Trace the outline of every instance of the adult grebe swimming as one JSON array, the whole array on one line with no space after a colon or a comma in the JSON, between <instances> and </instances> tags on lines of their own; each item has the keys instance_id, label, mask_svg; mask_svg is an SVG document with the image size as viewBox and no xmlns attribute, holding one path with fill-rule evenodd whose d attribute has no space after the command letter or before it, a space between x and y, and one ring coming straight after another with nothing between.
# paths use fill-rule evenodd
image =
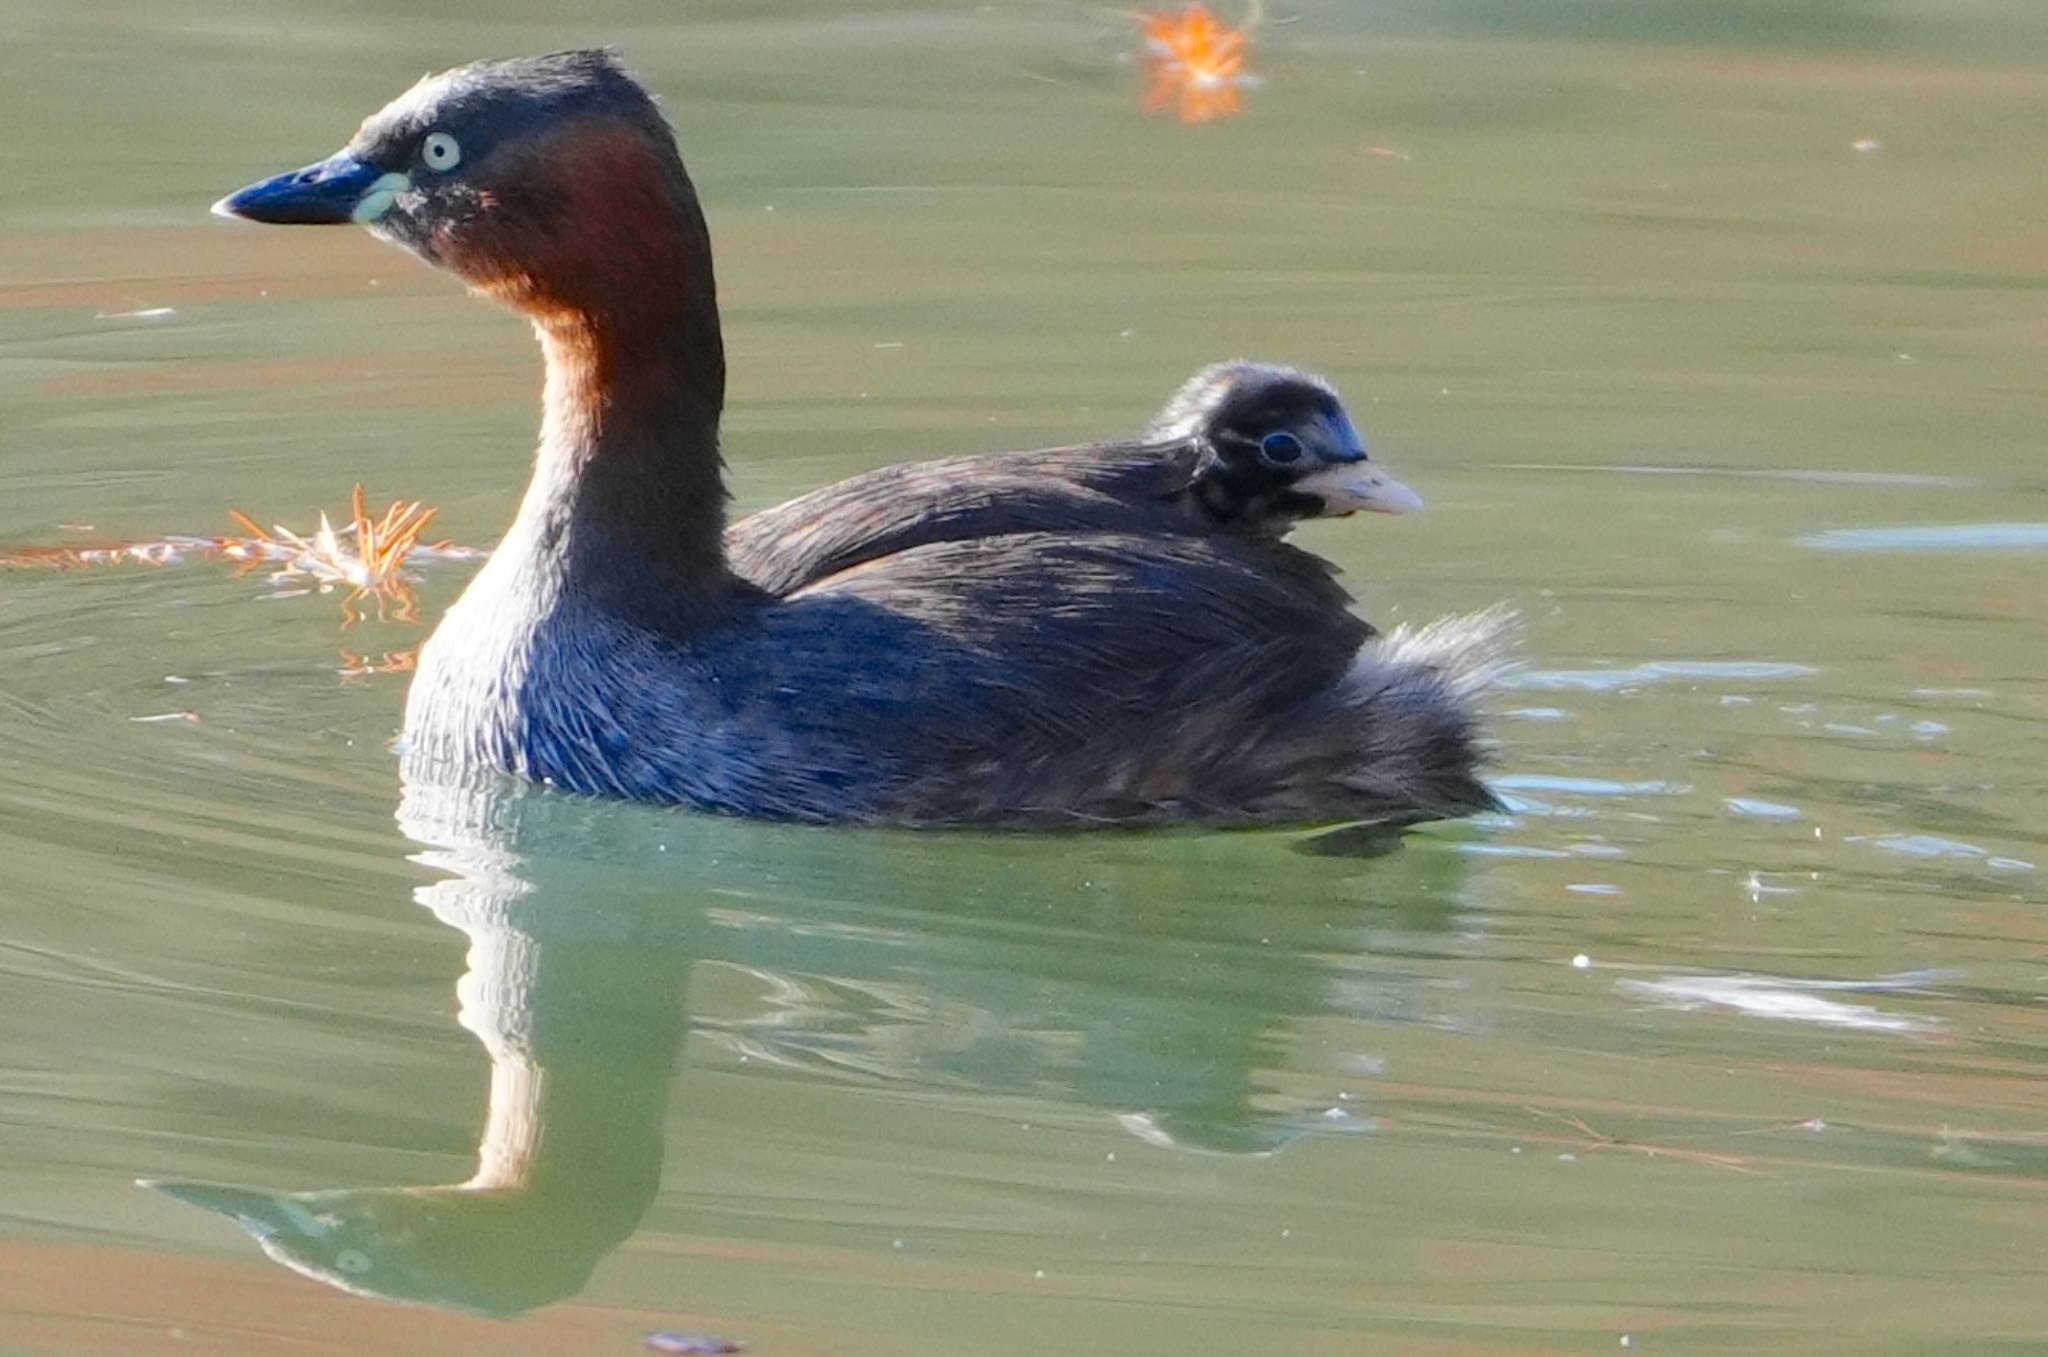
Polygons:
<instances>
[{"instance_id":1,"label":"adult grebe swimming","mask_svg":"<svg viewBox=\"0 0 2048 1357\"><path fill-rule=\"evenodd\" d=\"M740 575L727 559L719 439L724 363L708 229L669 128L649 96L607 52L585 51L468 65L428 78L366 121L344 150L319 164L245 188L216 205L222 214L284 224L360 223L530 317L546 357L545 411L535 472L510 532L423 649L405 714L405 758L415 771L493 767L569 789L755 816L863 822L1093 824L1192 819L1229 823L1438 818L1493 806L1480 780L1474 696L1497 656L1497 620L1462 618L1379 639L1351 613L1326 564L1263 533L1171 532L1113 516L1062 529L1007 523L872 556L781 594Z\"/></svg>"}]
</instances>

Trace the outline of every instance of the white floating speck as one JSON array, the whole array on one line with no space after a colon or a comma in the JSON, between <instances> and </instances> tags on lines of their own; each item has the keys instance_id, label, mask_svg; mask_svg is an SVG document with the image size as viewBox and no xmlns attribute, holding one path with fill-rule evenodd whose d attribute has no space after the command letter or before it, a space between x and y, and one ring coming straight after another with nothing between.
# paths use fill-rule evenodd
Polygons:
<instances>
[{"instance_id":1,"label":"white floating speck","mask_svg":"<svg viewBox=\"0 0 2048 1357\"><path fill-rule=\"evenodd\" d=\"M1762 873L1752 869L1745 881L1745 886L1752 900L1756 901L1767 895L1797 894L1797 888L1771 885L1766 883Z\"/></svg>"},{"instance_id":2,"label":"white floating speck","mask_svg":"<svg viewBox=\"0 0 2048 1357\"><path fill-rule=\"evenodd\" d=\"M1589 969L1592 964L1590 956L1584 953L1579 953L1574 956L1571 963L1574 968L1582 970Z\"/></svg>"},{"instance_id":3,"label":"white floating speck","mask_svg":"<svg viewBox=\"0 0 2048 1357\"><path fill-rule=\"evenodd\" d=\"M1588 883L1571 883L1566 886L1567 891L1576 894L1602 896L1618 896L1622 893L1619 886L1609 883Z\"/></svg>"},{"instance_id":4,"label":"white floating speck","mask_svg":"<svg viewBox=\"0 0 2048 1357\"><path fill-rule=\"evenodd\" d=\"M1860 138L1851 143L1852 150L1860 154L1874 154L1882 150L1882 142L1873 138Z\"/></svg>"}]
</instances>

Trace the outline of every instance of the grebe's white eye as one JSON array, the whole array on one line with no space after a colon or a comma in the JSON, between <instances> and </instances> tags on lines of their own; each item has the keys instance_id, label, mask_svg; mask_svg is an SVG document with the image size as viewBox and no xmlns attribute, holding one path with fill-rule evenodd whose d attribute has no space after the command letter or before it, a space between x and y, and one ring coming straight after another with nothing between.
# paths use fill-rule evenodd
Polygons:
<instances>
[{"instance_id":1,"label":"grebe's white eye","mask_svg":"<svg viewBox=\"0 0 2048 1357\"><path fill-rule=\"evenodd\" d=\"M437 172L446 172L456 167L461 161L461 148L455 138L444 132L430 132L421 143L420 157L426 167Z\"/></svg>"}]
</instances>

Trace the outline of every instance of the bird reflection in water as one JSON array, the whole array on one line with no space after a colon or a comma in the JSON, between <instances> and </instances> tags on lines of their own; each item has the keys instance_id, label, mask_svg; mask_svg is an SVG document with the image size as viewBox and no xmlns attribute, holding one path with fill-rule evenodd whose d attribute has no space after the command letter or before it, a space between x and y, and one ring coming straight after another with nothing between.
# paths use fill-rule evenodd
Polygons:
<instances>
[{"instance_id":1,"label":"bird reflection in water","mask_svg":"<svg viewBox=\"0 0 2048 1357\"><path fill-rule=\"evenodd\" d=\"M279 1192L188 1181L145 1185L233 1220L285 1267L353 1293L504 1317L576 1295L599 1262L633 1235L662 1184L670 1088L690 1021L686 986L700 961L733 964L769 982L768 1012L695 1024L700 1032L786 1067L979 1095L1053 1096L1101 1109L1144 1142L1172 1153L1268 1154L1327 1122L1315 1109L1282 1107L1261 1089L1261 1072L1283 1068L1289 1020L1336 1011L1376 1018L1412 1017L1421 987L1414 974L1342 953L1369 929L1413 934L1444 929L1457 906L1464 856L1437 845L1349 863L1280 835L1101 836L1052 852L1034 837L816 831L622 807L544 792L491 777L474 786L408 786L400 818L421 863L449 874L415 890L418 902L469 938L458 1019L490 1056L489 1101L474 1172L462 1183ZM877 1015L831 997L885 991L912 996Z\"/></svg>"}]
</instances>

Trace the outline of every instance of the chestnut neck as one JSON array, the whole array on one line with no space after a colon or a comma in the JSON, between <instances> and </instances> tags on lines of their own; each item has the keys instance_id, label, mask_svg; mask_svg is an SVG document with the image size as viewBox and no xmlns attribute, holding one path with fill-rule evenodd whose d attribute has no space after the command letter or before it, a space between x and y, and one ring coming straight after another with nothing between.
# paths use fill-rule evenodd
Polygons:
<instances>
[{"instance_id":1,"label":"chestnut neck","mask_svg":"<svg viewBox=\"0 0 2048 1357\"><path fill-rule=\"evenodd\" d=\"M535 472L510 537L539 558L564 594L660 630L683 626L724 605L733 591L722 548L726 498L718 440L725 372L708 231L679 165L676 186L662 193L631 195L641 210L592 217L593 230L541 268L522 271L507 298L532 317L546 363L543 419Z\"/></svg>"}]
</instances>

